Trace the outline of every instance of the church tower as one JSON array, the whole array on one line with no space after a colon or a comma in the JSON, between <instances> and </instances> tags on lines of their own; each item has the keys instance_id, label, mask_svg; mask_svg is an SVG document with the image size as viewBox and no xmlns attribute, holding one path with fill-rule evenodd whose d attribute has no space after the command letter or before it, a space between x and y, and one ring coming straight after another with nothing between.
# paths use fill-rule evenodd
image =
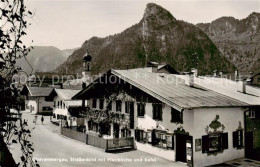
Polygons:
<instances>
[{"instance_id":1,"label":"church tower","mask_svg":"<svg viewBox=\"0 0 260 167\"><path fill-rule=\"evenodd\" d=\"M85 55L83 57L83 65L82 80L82 88L84 89L86 87L87 83L89 83L91 80L91 72L90 63L92 59L91 55L89 53L87 48L87 51Z\"/></svg>"}]
</instances>

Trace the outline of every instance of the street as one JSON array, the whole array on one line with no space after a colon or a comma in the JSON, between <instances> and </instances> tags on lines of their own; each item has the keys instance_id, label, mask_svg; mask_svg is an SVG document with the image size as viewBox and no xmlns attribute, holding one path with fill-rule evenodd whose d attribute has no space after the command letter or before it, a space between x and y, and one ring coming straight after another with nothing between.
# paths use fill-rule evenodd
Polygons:
<instances>
[{"instance_id":1,"label":"street","mask_svg":"<svg viewBox=\"0 0 260 167\"><path fill-rule=\"evenodd\" d=\"M168 166L175 167L181 167L186 165L179 162L172 162L156 156L136 150L114 153L107 153L100 149L95 147L90 146L60 135L59 131L59 127L55 126L50 123L50 117L45 116L43 126L41 120L41 116L38 116L38 119L36 125L33 124L33 117L35 116L30 113L23 113L22 118L28 120L28 124L30 129L35 128L32 133L31 141L33 142L34 147L35 151L33 155L34 158L37 159L41 167L49 167L53 166L58 167L65 166L69 167L80 166L104 166L109 167L122 166L126 167L135 166L139 166L146 167L144 166L155 167L161 166L168 167ZM20 160L20 154L18 146L13 145L11 151L15 160Z\"/></svg>"}]
</instances>

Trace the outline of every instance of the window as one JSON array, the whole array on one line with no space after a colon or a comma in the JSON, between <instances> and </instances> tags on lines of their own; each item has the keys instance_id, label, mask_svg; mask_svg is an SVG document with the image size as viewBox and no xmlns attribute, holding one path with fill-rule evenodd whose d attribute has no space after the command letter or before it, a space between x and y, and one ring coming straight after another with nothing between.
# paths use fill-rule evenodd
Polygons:
<instances>
[{"instance_id":1,"label":"window","mask_svg":"<svg viewBox=\"0 0 260 167\"><path fill-rule=\"evenodd\" d=\"M233 146L234 148L238 148L238 149L243 147L243 130L238 130L234 132L233 133Z\"/></svg>"},{"instance_id":2,"label":"window","mask_svg":"<svg viewBox=\"0 0 260 167\"><path fill-rule=\"evenodd\" d=\"M153 119L162 121L162 104L153 104Z\"/></svg>"},{"instance_id":3,"label":"window","mask_svg":"<svg viewBox=\"0 0 260 167\"><path fill-rule=\"evenodd\" d=\"M171 108L171 122L176 123L183 123L183 116L182 112L179 111L173 108Z\"/></svg>"},{"instance_id":4,"label":"window","mask_svg":"<svg viewBox=\"0 0 260 167\"><path fill-rule=\"evenodd\" d=\"M121 137L131 137L131 131L128 129L121 129Z\"/></svg>"},{"instance_id":5,"label":"window","mask_svg":"<svg viewBox=\"0 0 260 167\"><path fill-rule=\"evenodd\" d=\"M53 107L56 107L56 101L54 101L54 103Z\"/></svg>"},{"instance_id":6,"label":"window","mask_svg":"<svg viewBox=\"0 0 260 167\"><path fill-rule=\"evenodd\" d=\"M42 107L42 110L45 111L51 111L53 109L51 108L47 106L48 107Z\"/></svg>"},{"instance_id":7,"label":"window","mask_svg":"<svg viewBox=\"0 0 260 167\"><path fill-rule=\"evenodd\" d=\"M104 100L102 99L100 99L99 108L102 109L104 108Z\"/></svg>"},{"instance_id":8,"label":"window","mask_svg":"<svg viewBox=\"0 0 260 167\"><path fill-rule=\"evenodd\" d=\"M92 102L92 108L96 108L97 106L97 99L93 99Z\"/></svg>"},{"instance_id":9,"label":"window","mask_svg":"<svg viewBox=\"0 0 260 167\"><path fill-rule=\"evenodd\" d=\"M130 113L130 102L126 101L125 104L125 113Z\"/></svg>"},{"instance_id":10,"label":"window","mask_svg":"<svg viewBox=\"0 0 260 167\"><path fill-rule=\"evenodd\" d=\"M100 133L102 134L111 135L110 130L111 132L111 126L109 124L105 123L100 123Z\"/></svg>"},{"instance_id":11,"label":"window","mask_svg":"<svg viewBox=\"0 0 260 167\"><path fill-rule=\"evenodd\" d=\"M57 106L59 109L59 105L60 105L58 100L57 102Z\"/></svg>"},{"instance_id":12,"label":"window","mask_svg":"<svg viewBox=\"0 0 260 167\"><path fill-rule=\"evenodd\" d=\"M122 101L118 100L116 102L116 111L117 111L121 112L122 106Z\"/></svg>"},{"instance_id":13,"label":"window","mask_svg":"<svg viewBox=\"0 0 260 167\"><path fill-rule=\"evenodd\" d=\"M108 110L110 110L111 112L112 108L112 103L111 102L108 104L107 105Z\"/></svg>"},{"instance_id":14,"label":"window","mask_svg":"<svg viewBox=\"0 0 260 167\"><path fill-rule=\"evenodd\" d=\"M137 106L137 116L140 117L144 117L145 113L145 104L143 103L138 103Z\"/></svg>"},{"instance_id":15,"label":"window","mask_svg":"<svg viewBox=\"0 0 260 167\"><path fill-rule=\"evenodd\" d=\"M88 129L94 131L94 132L98 132L99 131L98 126L98 124L92 121L88 121Z\"/></svg>"},{"instance_id":16,"label":"window","mask_svg":"<svg viewBox=\"0 0 260 167\"><path fill-rule=\"evenodd\" d=\"M251 109L249 111L249 116L247 117L251 118L255 118L255 110Z\"/></svg>"},{"instance_id":17,"label":"window","mask_svg":"<svg viewBox=\"0 0 260 167\"><path fill-rule=\"evenodd\" d=\"M215 134L211 134L203 136L202 137L202 153L211 153L221 151L225 149L228 149L228 133L213 133Z\"/></svg>"},{"instance_id":18,"label":"window","mask_svg":"<svg viewBox=\"0 0 260 167\"><path fill-rule=\"evenodd\" d=\"M93 122L92 121L88 121L88 130L93 130Z\"/></svg>"}]
</instances>

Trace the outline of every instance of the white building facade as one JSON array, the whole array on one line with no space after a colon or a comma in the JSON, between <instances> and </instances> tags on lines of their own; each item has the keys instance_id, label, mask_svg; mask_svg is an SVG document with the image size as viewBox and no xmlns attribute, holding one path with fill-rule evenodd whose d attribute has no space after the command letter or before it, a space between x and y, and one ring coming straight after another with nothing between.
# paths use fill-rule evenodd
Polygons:
<instances>
[{"instance_id":1,"label":"white building facade","mask_svg":"<svg viewBox=\"0 0 260 167\"><path fill-rule=\"evenodd\" d=\"M147 72L139 74L130 70L111 70L105 75L120 79L124 82L106 83L100 82L89 86L84 90L77 94L74 98L84 98L88 99L88 107L92 110L103 112L106 107L110 113L121 115L129 121L129 125L126 127L123 121L111 122L108 127L107 134L101 136L107 138L122 138L131 136L135 138L135 145L138 150L144 151L172 161L179 161L187 163L190 166L205 166L222 163L231 160L244 157L244 113L248 104L227 97L212 91L199 87L187 85L183 82L176 83L176 79L173 83L163 82L175 77L170 75ZM99 134L101 127L99 122L95 122L94 117L86 117L86 125L87 131L93 131ZM111 96L106 96L108 89L110 92ZM112 101L107 100L114 94Z\"/></svg>"}]
</instances>

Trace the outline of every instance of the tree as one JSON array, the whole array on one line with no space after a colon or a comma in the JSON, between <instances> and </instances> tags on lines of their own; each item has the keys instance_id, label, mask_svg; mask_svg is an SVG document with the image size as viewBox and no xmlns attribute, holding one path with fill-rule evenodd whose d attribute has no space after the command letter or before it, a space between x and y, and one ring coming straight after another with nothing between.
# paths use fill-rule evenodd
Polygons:
<instances>
[{"instance_id":1,"label":"tree","mask_svg":"<svg viewBox=\"0 0 260 167\"><path fill-rule=\"evenodd\" d=\"M14 166L40 166L32 158L33 150L33 144L28 140L31 135L31 131L27 127L27 121L25 120L14 118L10 110L13 109L19 111L19 103L18 105L19 92L17 88L13 82L13 76L18 73L19 67L15 66L17 59L27 55L32 47L26 47L22 41L22 37L26 35L25 31L29 24L26 19L31 18L33 15L31 11L27 10L25 5L24 0L1 0L0 13L0 21L1 19L0 28L0 141L1 153L0 166L13 166L15 165L10 163L8 156L9 150L3 148L8 148L12 144L20 144L21 150L23 154L21 157L21 162L20 162Z\"/></svg>"}]
</instances>

